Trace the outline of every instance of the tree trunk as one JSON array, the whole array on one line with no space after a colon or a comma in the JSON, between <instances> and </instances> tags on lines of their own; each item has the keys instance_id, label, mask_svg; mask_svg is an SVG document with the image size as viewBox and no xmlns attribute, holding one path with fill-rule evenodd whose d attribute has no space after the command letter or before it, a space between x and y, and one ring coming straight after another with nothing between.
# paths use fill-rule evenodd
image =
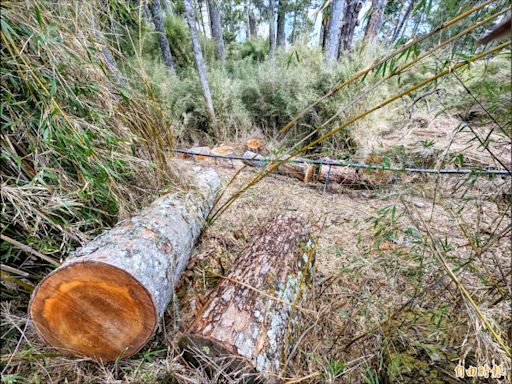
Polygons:
<instances>
[{"instance_id":1,"label":"tree trunk","mask_svg":"<svg viewBox=\"0 0 512 384\"><path fill-rule=\"evenodd\" d=\"M206 68L204 62L200 44L195 24L195 19L190 1L191 0L184 0L186 18L191 36L193 49L200 82L206 103L209 119L212 126L216 126L216 120L213 103L210 92L207 76Z\"/></svg>"},{"instance_id":2,"label":"tree trunk","mask_svg":"<svg viewBox=\"0 0 512 384\"><path fill-rule=\"evenodd\" d=\"M257 36L257 22L255 17L251 10L248 15L249 29L250 37L252 38L256 38Z\"/></svg>"},{"instance_id":3,"label":"tree trunk","mask_svg":"<svg viewBox=\"0 0 512 384\"><path fill-rule=\"evenodd\" d=\"M372 0L372 5L371 12L365 32L364 43L366 46L375 44L377 40L378 34L383 22L384 11L386 4L386 0Z\"/></svg>"},{"instance_id":4,"label":"tree trunk","mask_svg":"<svg viewBox=\"0 0 512 384\"><path fill-rule=\"evenodd\" d=\"M150 4L156 31L157 32L161 50L165 65L166 65L171 75L175 75L175 70L169 44L165 30L164 23L163 24L161 9L159 0L152 0Z\"/></svg>"},{"instance_id":5,"label":"tree trunk","mask_svg":"<svg viewBox=\"0 0 512 384\"><path fill-rule=\"evenodd\" d=\"M392 42L395 42L399 37L403 28L411 13L417 1L418 0L410 0L402 19L395 29L393 33L392 40Z\"/></svg>"},{"instance_id":6,"label":"tree trunk","mask_svg":"<svg viewBox=\"0 0 512 384\"><path fill-rule=\"evenodd\" d=\"M135 354L151 338L173 294L174 289L188 262L195 241L199 234L214 200L221 180L214 170L195 167L192 172L195 188L166 195L158 199L136 216L121 222L74 253L60 267L44 278L33 293L29 307L30 315L38 332L44 340L64 353L90 357L98 361L112 361Z\"/></svg>"},{"instance_id":7,"label":"tree trunk","mask_svg":"<svg viewBox=\"0 0 512 384\"><path fill-rule=\"evenodd\" d=\"M279 174L291 177L296 178L304 182L310 182L314 176L315 172L315 167L313 164L301 163L285 163L280 165L276 171ZM266 158L254 152L250 151L246 151L243 155L244 159L245 157L244 163L251 166L256 167L264 167L270 162Z\"/></svg>"},{"instance_id":8,"label":"tree trunk","mask_svg":"<svg viewBox=\"0 0 512 384\"><path fill-rule=\"evenodd\" d=\"M274 59L275 55L276 44L275 17L275 4L274 0L269 0L268 12L269 26L269 55L271 59Z\"/></svg>"},{"instance_id":9,"label":"tree trunk","mask_svg":"<svg viewBox=\"0 0 512 384\"><path fill-rule=\"evenodd\" d=\"M329 183L341 184L355 187L364 185L364 183L356 170L352 168L345 168L337 166L331 166L322 164L319 168L318 175L318 182L331 184Z\"/></svg>"},{"instance_id":10,"label":"tree trunk","mask_svg":"<svg viewBox=\"0 0 512 384\"><path fill-rule=\"evenodd\" d=\"M155 26L152 19L150 10L149 9L147 5L146 1L135 0L133 1L136 7L140 7L141 16L142 18L147 24L151 29L155 29Z\"/></svg>"},{"instance_id":11,"label":"tree trunk","mask_svg":"<svg viewBox=\"0 0 512 384\"><path fill-rule=\"evenodd\" d=\"M172 15L172 8L171 1L169 0L162 0L162 4L163 4L164 11L167 16Z\"/></svg>"},{"instance_id":12,"label":"tree trunk","mask_svg":"<svg viewBox=\"0 0 512 384\"><path fill-rule=\"evenodd\" d=\"M124 86L126 85L125 79L121 75L118 68L117 64L111 52L106 43L104 36L102 32L96 24L96 20L93 12L93 16L91 20L92 24L91 28L93 36L97 42L102 46L101 49L103 60L110 76L117 85Z\"/></svg>"},{"instance_id":13,"label":"tree trunk","mask_svg":"<svg viewBox=\"0 0 512 384\"><path fill-rule=\"evenodd\" d=\"M208 5L210 20L210 25L213 39L214 39L216 47L216 57L218 60L225 61L225 53L220 14L217 7L216 0L207 0Z\"/></svg>"},{"instance_id":14,"label":"tree trunk","mask_svg":"<svg viewBox=\"0 0 512 384\"><path fill-rule=\"evenodd\" d=\"M341 29L341 39L340 43L341 49L339 49L338 55L340 56L342 51L351 52L352 48L352 44L355 28L358 24L358 16L364 3L364 0L350 0L347 4L345 9L343 21L343 25Z\"/></svg>"},{"instance_id":15,"label":"tree trunk","mask_svg":"<svg viewBox=\"0 0 512 384\"><path fill-rule=\"evenodd\" d=\"M201 0L197 0L197 13L199 14L200 22L201 23L196 23L201 27L197 29L202 29L203 35L206 36L206 29L204 21L203 10L202 12L203 7L203 3Z\"/></svg>"},{"instance_id":16,"label":"tree trunk","mask_svg":"<svg viewBox=\"0 0 512 384\"><path fill-rule=\"evenodd\" d=\"M328 67L332 66L333 63L337 60L338 56L338 52L343 13L344 4L344 0L333 0L331 4L331 10L329 20L326 31L325 53L324 60Z\"/></svg>"},{"instance_id":17,"label":"tree trunk","mask_svg":"<svg viewBox=\"0 0 512 384\"><path fill-rule=\"evenodd\" d=\"M277 27L277 47L284 49L286 45L286 37L285 30L286 18L287 4L287 0L279 0L278 6Z\"/></svg>"},{"instance_id":18,"label":"tree trunk","mask_svg":"<svg viewBox=\"0 0 512 384\"><path fill-rule=\"evenodd\" d=\"M199 363L213 360L229 371L236 371L248 381L257 379L246 377L251 374L277 372L284 358L289 352L284 348L292 346L300 318L297 311L289 303L304 302L306 295L301 286L308 283L314 260L309 230L298 219L279 216L268 222L260 232L251 237L252 241L244 248L235 260L227 275L209 296L207 303L180 341L180 346L185 352L185 358Z\"/></svg>"},{"instance_id":19,"label":"tree trunk","mask_svg":"<svg viewBox=\"0 0 512 384\"><path fill-rule=\"evenodd\" d=\"M320 36L319 43L322 49L322 51L325 51L326 35L327 26L329 21L329 15L324 11L322 15L322 20L320 30Z\"/></svg>"},{"instance_id":20,"label":"tree trunk","mask_svg":"<svg viewBox=\"0 0 512 384\"><path fill-rule=\"evenodd\" d=\"M293 19L291 36L290 41L291 45L294 46L296 41L296 37L297 21L297 13L298 13L297 9L295 9Z\"/></svg>"}]
</instances>

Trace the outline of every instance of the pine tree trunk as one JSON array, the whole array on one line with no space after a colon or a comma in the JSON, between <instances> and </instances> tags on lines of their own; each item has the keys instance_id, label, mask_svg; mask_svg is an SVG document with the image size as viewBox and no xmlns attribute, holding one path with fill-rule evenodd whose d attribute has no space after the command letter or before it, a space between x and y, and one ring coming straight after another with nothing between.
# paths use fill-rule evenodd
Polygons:
<instances>
[{"instance_id":1,"label":"pine tree trunk","mask_svg":"<svg viewBox=\"0 0 512 384\"><path fill-rule=\"evenodd\" d=\"M250 11L248 16L249 28L250 37L252 38L256 38L257 36L257 22L255 17L253 13Z\"/></svg>"},{"instance_id":2,"label":"pine tree trunk","mask_svg":"<svg viewBox=\"0 0 512 384\"><path fill-rule=\"evenodd\" d=\"M345 168L337 166L332 166L321 164L319 168L318 175L318 181L322 183L335 184L341 184L354 187L363 186L365 183L361 178L356 170L352 168Z\"/></svg>"},{"instance_id":3,"label":"pine tree trunk","mask_svg":"<svg viewBox=\"0 0 512 384\"><path fill-rule=\"evenodd\" d=\"M352 43L355 29L358 24L358 17L362 7L364 3L364 0L350 0L347 4L345 9L343 21L343 25L341 29L341 36L340 47L338 55L341 56L341 51L351 52L352 48Z\"/></svg>"},{"instance_id":4,"label":"pine tree trunk","mask_svg":"<svg viewBox=\"0 0 512 384\"><path fill-rule=\"evenodd\" d=\"M225 61L225 53L220 14L217 7L216 0L207 0L210 18L210 25L213 39L214 39L216 47L216 57L218 60Z\"/></svg>"},{"instance_id":5,"label":"pine tree trunk","mask_svg":"<svg viewBox=\"0 0 512 384\"><path fill-rule=\"evenodd\" d=\"M333 0L331 4L331 10L328 25L327 23L326 36L324 59L325 63L329 67L337 60L338 56L338 52L343 13L344 4L344 0Z\"/></svg>"},{"instance_id":6,"label":"pine tree trunk","mask_svg":"<svg viewBox=\"0 0 512 384\"><path fill-rule=\"evenodd\" d=\"M402 19L395 29L393 33L392 39L392 43L398 39L405 24L413 10L417 0L410 0Z\"/></svg>"},{"instance_id":7,"label":"pine tree trunk","mask_svg":"<svg viewBox=\"0 0 512 384\"><path fill-rule=\"evenodd\" d=\"M248 377L252 373L257 376L260 372L264 378L271 372L278 372L285 356L290 352L284 349L293 345L300 319L299 312L287 303L303 303L308 293L300 287L309 283L314 260L309 230L298 219L279 216L268 222L260 232L252 236L251 241L242 251L235 260L227 275L209 296L208 301L189 329L185 333L179 343L185 353L185 358L196 363L208 364L207 359L212 360L229 371L239 371L239 376L243 376L246 382L253 382L257 377ZM268 297L277 297L280 301Z\"/></svg>"},{"instance_id":8,"label":"pine tree trunk","mask_svg":"<svg viewBox=\"0 0 512 384\"><path fill-rule=\"evenodd\" d=\"M277 27L277 47L284 49L286 45L286 37L285 30L286 18L287 4L287 0L279 0L278 8Z\"/></svg>"},{"instance_id":9,"label":"pine tree trunk","mask_svg":"<svg viewBox=\"0 0 512 384\"><path fill-rule=\"evenodd\" d=\"M156 31L158 35L159 42L164 62L169 71L171 75L175 75L175 70L172 56L163 21L162 16L160 4L160 0L151 0L150 4Z\"/></svg>"},{"instance_id":10,"label":"pine tree trunk","mask_svg":"<svg viewBox=\"0 0 512 384\"><path fill-rule=\"evenodd\" d=\"M197 29L202 30L203 35L207 36L206 35L206 30L203 13L202 8L203 10L203 3L201 0L197 0L197 12L199 15L200 22L197 23L197 24L200 28Z\"/></svg>"},{"instance_id":11,"label":"pine tree trunk","mask_svg":"<svg viewBox=\"0 0 512 384\"><path fill-rule=\"evenodd\" d=\"M290 41L291 45L294 46L296 41L296 37L297 21L297 15L298 11L296 10L295 9L293 19L291 36Z\"/></svg>"},{"instance_id":12,"label":"pine tree trunk","mask_svg":"<svg viewBox=\"0 0 512 384\"><path fill-rule=\"evenodd\" d=\"M366 46L375 44L377 40L378 34L382 25L383 21L384 11L386 4L386 0L372 0L372 5L371 12L365 32L364 43Z\"/></svg>"},{"instance_id":13,"label":"pine tree trunk","mask_svg":"<svg viewBox=\"0 0 512 384\"><path fill-rule=\"evenodd\" d=\"M88 357L105 362L132 355L145 345L154 333L172 296L176 285L189 260L192 249L213 203L221 179L214 170L195 167L192 171L192 181L195 186L185 193L181 190L161 197L135 217L120 222L114 227L75 252L57 269L43 279L34 292L29 307L30 315L38 332L44 340L64 353Z\"/></svg>"},{"instance_id":14,"label":"pine tree trunk","mask_svg":"<svg viewBox=\"0 0 512 384\"><path fill-rule=\"evenodd\" d=\"M93 13L91 30L94 37L97 42L102 46L101 49L103 60L110 76L117 85L123 86L127 85L124 79L120 73L117 64L110 50L107 45L103 34L99 27L96 23L96 20Z\"/></svg>"},{"instance_id":15,"label":"pine tree trunk","mask_svg":"<svg viewBox=\"0 0 512 384\"><path fill-rule=\"evenodd\" d=\"M191 0L184 0L185 10L185 14L191 36L193 49L200 82L206 103L209 119L212 126L216 126L216 120L213 103L209 87L206 69L196 28L195 23L195 19L190 1Z\"/></svg>"},{"instance_id":16,"label":"pine tree trunk","mask_svg":"<svg viewBox=\"0 0 512 384\"><path fill-rule=\"evenodd\" d=\"M275 15L275 4L274 0L269 0L268 12L269 26L269 55L271 59L274 59L275 55L276 43L276 39L275 22L276 24Z\"/></svg>"},{"instance_id":17,"label":"pine tree trunk","mask_svg":"<svg viewBox=\"0 0 512 384\"><path fill-rule=\"evenodd\" d=\"M321 24L320 33L319 44L322 49L322 51L325 51L326 35L327 26L329 21L329 16L324 14L322 14L322 20Z\"/></svg>"}]
</instances>

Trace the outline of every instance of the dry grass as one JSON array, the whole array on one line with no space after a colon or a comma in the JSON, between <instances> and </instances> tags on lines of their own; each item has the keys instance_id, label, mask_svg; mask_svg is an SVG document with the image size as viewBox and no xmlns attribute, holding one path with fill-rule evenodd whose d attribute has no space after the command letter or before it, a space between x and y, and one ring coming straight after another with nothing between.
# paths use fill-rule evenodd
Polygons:
<instances>
[{"instance_id":1,"label":"dry grass","mask_svg":"<svg viewBox=\"0 0 512 384\"><path fill-rule=\"evenodd\" d=\"M510 229L509 203L499 197L508 187L500 180L478 179L467 192L463 188L455 189L461 178L445 177L441 188L437 189L434 205L435 176L406 178L382 190L349 190L333 185L333 191L323 194L320 185L307 185L277 175L263 180L242 197L207 230L178 292L180 302L170 306L163 327L157 336L141 353L127 361L105 366L80 360L51 356L52 351L40 343L27 319L11 306L3 305L3 334L11 333L10 342L3 350L4 359L13 352L15 357L3 374L18 374L33 383L38 376L43 380L66 378L83 382L174 382L181 383L230 382L226 375L218 372L219 377L208 380L205 372L187 367L175 345L176 335L190 320L206 294L218 278L209 272L222 273L249 238L251 230L264 224L270 215L281 213L299 216L309 222L320 226L325 221L325 227L318 230L320 239L317 251L316 274L307 307L316 314L303 313L302 334L294 345L287 372L289 382L359 382L370 380L411 382L420 377L423 382L453 380L453 370L459 361L465 361L466 365L493 361L510 365L510 360L485 329L435 259L423 221L432 232L450 265L455 268L457 276L474 297L485 316L505 339L510 322L510 285L505 277L510 275L510 248L503 230ZM235 172L229 168L218 168L226 180ZM251 177L253 171L243 171L241 179ZM244 180L239 180L229 188L237 188ZM489 239L494 239L489 247L484 246ZM477 240L476 248L468 238Z\"/></svg>"}]
</instances>

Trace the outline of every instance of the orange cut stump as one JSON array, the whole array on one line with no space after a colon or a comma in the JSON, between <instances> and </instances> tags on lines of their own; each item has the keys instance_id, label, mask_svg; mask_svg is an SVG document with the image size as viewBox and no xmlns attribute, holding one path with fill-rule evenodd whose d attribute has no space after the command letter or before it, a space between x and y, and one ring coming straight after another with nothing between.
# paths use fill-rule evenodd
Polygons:
<instances>
[{"instance_id":1,"label":"orange cut stump","mask_svg":"<svg viewBox=\"0 0 512 384\"><path fill-rule=\"evenodd\" d=\"M98 361L111 361L132 355L138 351L152 335L157 325L157 317L154 304L149 293L133 276L118 268L104 263L87 261L73 263L52 273L46 277L34 292L30 308L30 314L37 331L44 340L66 354L89 356Z\"/></svg>"}]
</instances>

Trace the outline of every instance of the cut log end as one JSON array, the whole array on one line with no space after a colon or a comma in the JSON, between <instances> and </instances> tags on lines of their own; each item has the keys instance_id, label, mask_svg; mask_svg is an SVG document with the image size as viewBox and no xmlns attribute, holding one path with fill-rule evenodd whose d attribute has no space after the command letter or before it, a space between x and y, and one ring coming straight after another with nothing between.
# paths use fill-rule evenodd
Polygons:
<instances>
[{"instance_id":1,"label":"cut log end","mask_svg":"<svg viewBox=\"0 0 512 384\"><path fill-rule=\"evenodd\" d=\"M89 356L99 361L111 361L121 357L127 357L137 352L153 334L157 323L157 316L151 296L146 289L133 276L118 268L104 263L87 261L73 263L47 276L34 293L30 307L30 314L38 332L46 341L66 354Z\"/></svg>"}]
</instances>

